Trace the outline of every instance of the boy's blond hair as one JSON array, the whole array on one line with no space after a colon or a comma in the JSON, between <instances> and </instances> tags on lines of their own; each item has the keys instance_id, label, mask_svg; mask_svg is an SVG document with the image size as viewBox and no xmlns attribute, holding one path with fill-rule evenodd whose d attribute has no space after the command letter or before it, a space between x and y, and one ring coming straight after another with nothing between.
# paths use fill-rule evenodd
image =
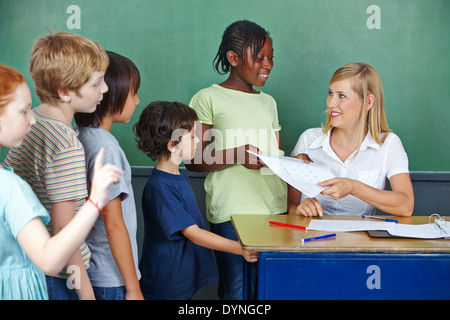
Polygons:
<instances>
[{"instance_id":1,"label":"boy's blond hair","mask_svg":"<svg viewBox=\"0 0 450 320\"><path fill-rule=\"evenodd\" d=\"M53 34L39 38L35 41L30 58L29 70L35 84L36 92L42 103L55 104L60 101L58 90L64 88L79 93L79 89L86 83L94 72L105 72L110 60L103 48L97 43L79 35L62 32Z\"/></svg>"}]
</instances>

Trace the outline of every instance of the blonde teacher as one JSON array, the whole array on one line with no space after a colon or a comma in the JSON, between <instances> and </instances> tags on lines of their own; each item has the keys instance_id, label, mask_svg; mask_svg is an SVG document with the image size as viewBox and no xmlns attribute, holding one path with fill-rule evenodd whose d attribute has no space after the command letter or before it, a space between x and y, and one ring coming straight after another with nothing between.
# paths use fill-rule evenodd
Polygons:
<instances>
[{"instance_id":1,"label":"blonde teacher","mask_svg":"<svg viewBox=\"0 0 450 320\"><path fill-rule=\"evenodd\" d=\"M329 168L336 177L318 184L326 188L316 198L308 198L295 188L289 186L288 195L289 213L311 217L326 214L340 214L369 215L375 213L376 209L398 216L411 216L414 205L414 195L408 167L408 158L399 137L390 130L386 120L383 89L381 79L374 68L364 63L350 63L335 71L331 79L327 99L327 123L321 128L308 129L301 135L291 155L303 158L307 155L314 163ZM385 190L386 178L389 179L391 190Z\"/></svg>"}]
</instances>

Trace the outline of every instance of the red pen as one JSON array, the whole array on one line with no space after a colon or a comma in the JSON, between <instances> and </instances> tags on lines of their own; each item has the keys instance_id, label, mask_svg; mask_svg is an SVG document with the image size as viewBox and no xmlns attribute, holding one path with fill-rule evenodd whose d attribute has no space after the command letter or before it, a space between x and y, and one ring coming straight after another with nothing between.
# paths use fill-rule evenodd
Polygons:
<instances>
[{"instance_id":1,"label":"red pen","mask_svg":"<svg viewBox=\"0 0 450 320\"><path fill-rule=\"evenodd\" d=\"M307 228L304 226L295 225L289 224L278 222L273 221L269 221L269 224L277 225L281 226L292 227L306 230Z\"/></svg>"}]
</instances>

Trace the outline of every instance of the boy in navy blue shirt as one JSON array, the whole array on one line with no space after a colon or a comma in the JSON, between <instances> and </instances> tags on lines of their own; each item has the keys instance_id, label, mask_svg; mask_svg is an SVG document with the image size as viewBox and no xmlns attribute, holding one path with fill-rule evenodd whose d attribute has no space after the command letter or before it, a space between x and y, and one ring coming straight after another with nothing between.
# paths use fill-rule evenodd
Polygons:
<instances>
[{"instance_id":1,"label":"boy in navy blue shirt","mask_svg":"<svg viewBox=\"0 0 450 320\"><path fill-rule=\"evenodd\" d=\"M141 289L145 299L189 299L202 287L218 281L215 264L210 249L241 255L249 262L257 262L258 253L242 249L239 242L228 239L207 231L186 174L178 169L182 161L192 159L199 140L194 133L197 116L194 110L182 103L156 101L147 106L142 113L138 122L134 127L138 147L152 159L158 161L146 184L143 194L142 202L144 218L144 244L140 267L142 275L141 281Z\"/></svg>"}]
</instances>

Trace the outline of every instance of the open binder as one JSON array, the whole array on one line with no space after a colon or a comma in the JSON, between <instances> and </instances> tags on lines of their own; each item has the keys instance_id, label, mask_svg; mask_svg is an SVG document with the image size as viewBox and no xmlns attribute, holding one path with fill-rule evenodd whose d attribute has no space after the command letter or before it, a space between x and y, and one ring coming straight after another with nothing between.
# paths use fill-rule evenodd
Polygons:
<instances>
[{"instance_id":1,"label":"open binder","mask_svg":"<svg viewBox=\"0 0 450 320\"><path fill-rule=\"evenodd\" d=\"M438 214L432 214L429 218L429 224L408 225L410 224L396 224L395 228L384 230L368 230L369 235L373 237L397 237L406 238L429 239L450 239L450 223Z\"/></svg>"}]
</instances>

